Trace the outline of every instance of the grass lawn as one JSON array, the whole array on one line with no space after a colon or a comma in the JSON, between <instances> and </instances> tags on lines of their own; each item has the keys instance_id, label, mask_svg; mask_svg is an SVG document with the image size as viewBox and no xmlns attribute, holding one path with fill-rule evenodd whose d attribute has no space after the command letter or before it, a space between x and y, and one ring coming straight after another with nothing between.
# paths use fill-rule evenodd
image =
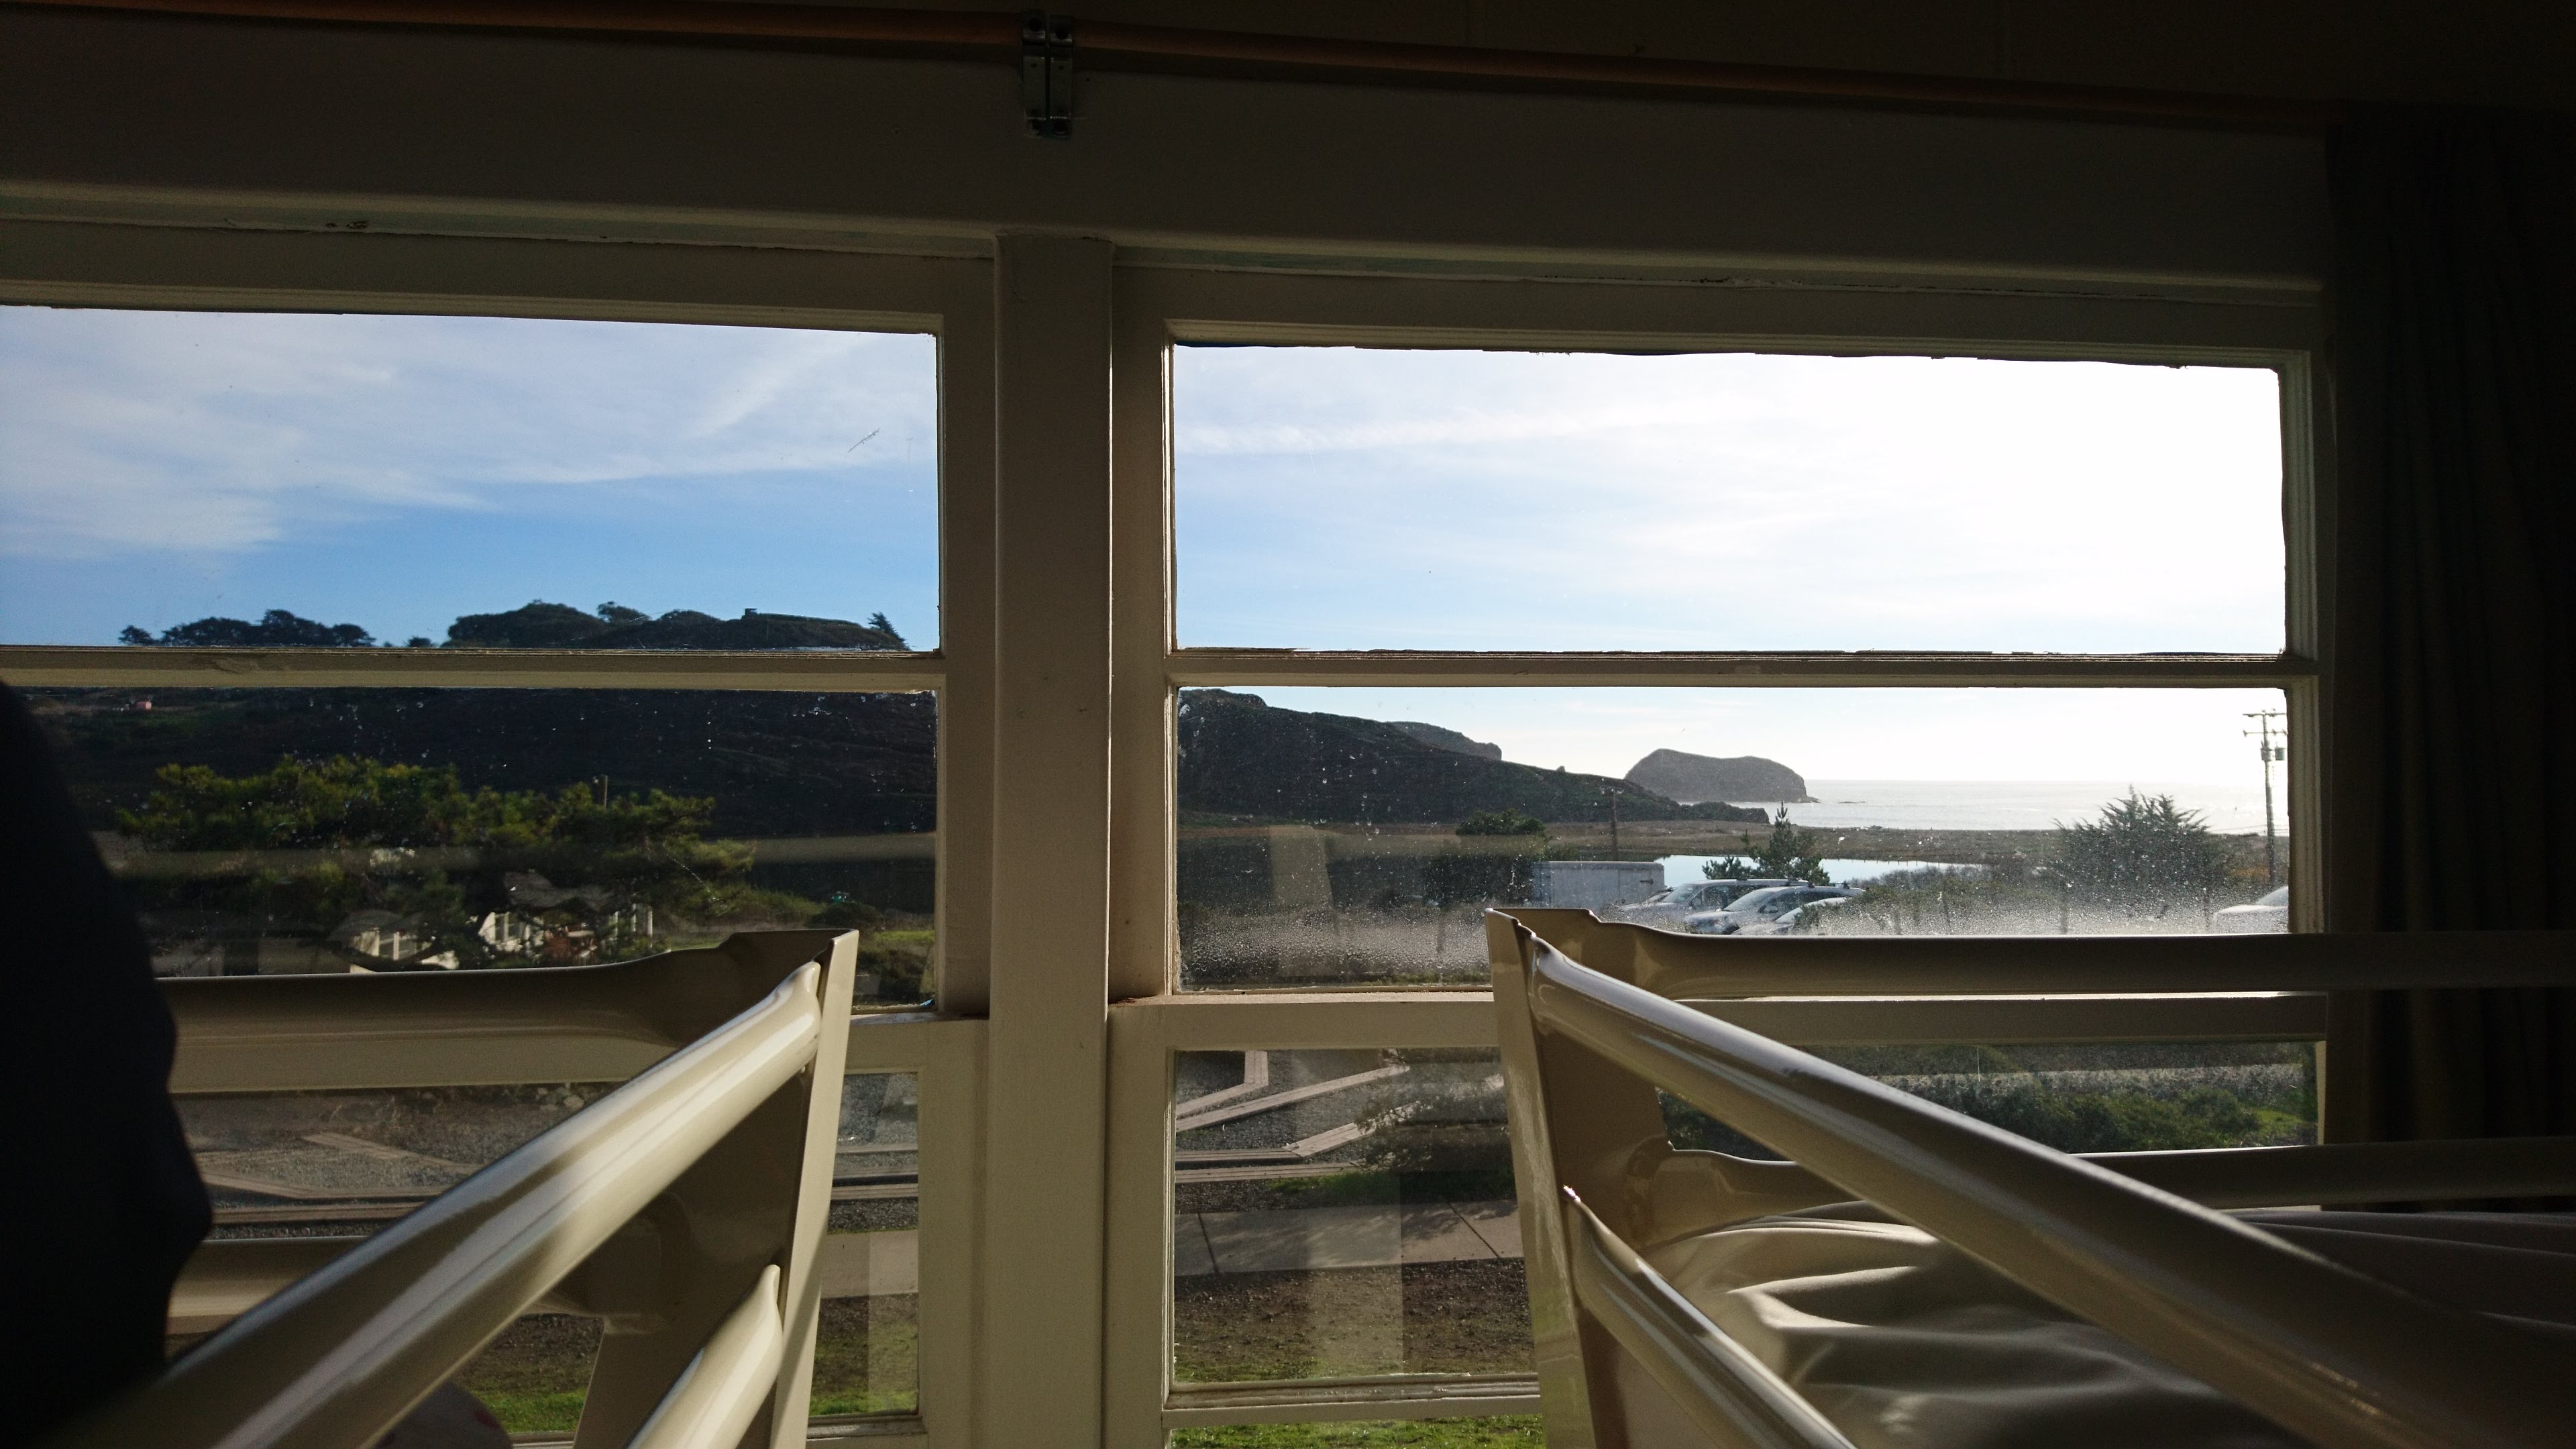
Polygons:
<instances>
[{"instance_id":1,"label":"grass lawn","mask_svg":"<svg viewBox=\"0 0 2576 1449\"><path fill-rule=\"evenodd\" d=\"M456 1379L458 1385L485 1402L511 1433L571 1432L578 1422L600 1335L597 1319L550 1314L525 1316L497 1337Z\"/></svg>"},{"instance_id":2,"label":"grass lawn","mask_svg":"<svg viewBox=\"0 0 2576 1449\"><path fill-rule=\"evenodd\" d=\"M1176 1431L1171 1438L1173 1449L1537 1449L1545 1443L1544 1424L1538 1415L1310 1424L1240 1425Z\"/></svg>"},{"instance_id":3,"label":"grass lawn","mask_svg":"<svg viewBox=\"0 0 2576 1449\"><path fill-rule=\"evenodd\" d=\"M1415 1265L1397 1269L1237 1275L1183 1280L1176 1295L1177 1377L1186 1382L1299 1377L1334 1373L1491 1371L1526 1368L1530 1351L1521 1265L1514 1261ZM599 1339L597 1321L563 1315L531 1315L508 1328L456 1380L491 1407L511 1434L568 1433L577 1425ZM909 1412L917 1407L918 1329L915 1296L826 1300L818 1334L810 1413L819 1416ZM1519 1449L1545 1442L1537 1416L1409 1421L1227 1426L1181 1431L1172 1440L1177 1449ZM1387 1362L1346 1360L1353 1351L1385 1354Z\"/></svg>"},{"instance_id":4,"label":"grass lawn","mask_svg":"<svg viewBox=\"0 0 2576 1449\"><path fill-rule=\"evenodd\" d=\"M596 1320L562 1315L530 1315L506 1330L458 1376L457 1383L487 1404L512 1434L571 1432L577 1425L600 1338ZM917 1340L915 1298L908 1296L827 1300L822 1306L810 1412L817 1416L911 1411L916 1406Z\"/></svg>"}]
</instances>

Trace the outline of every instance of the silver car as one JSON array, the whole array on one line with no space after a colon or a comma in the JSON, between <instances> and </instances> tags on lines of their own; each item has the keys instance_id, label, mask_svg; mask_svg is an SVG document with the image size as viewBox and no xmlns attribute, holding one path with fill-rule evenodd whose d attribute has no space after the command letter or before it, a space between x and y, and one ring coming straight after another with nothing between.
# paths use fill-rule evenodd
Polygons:
<instances>
[{"instance_id":1,"label":"silver car","mask_svg":"<svg viewBox=\"0 0 2576 1449\"><path fill-rule=\"evenodd\" d=\"M1662 929L1681 931L1688 916L1722 910L1752 891L1793 884L1785 879L1715 879L1689 882L1660 891L1641 902L1605 909L1598 913L1603 919L1644 924Z\"/></svg>"},{"instance_id":2,"label":"silver car","mask_svg":"<svg viewBox=\"0 0 2576 1449\"><path fill-rule=\"evenodd\" d=\"M2225 933L2279 933L2287 931L2288 887L2284 886L2270 892L2251 903L2222 908L2213 914L2211 923L2213 930Z\"/></svg>"},{"instance_id":3,"label":"silver car","mask_svg":"<svg viewBox=\"0 0 2576 1449\"><path fill-rule=\"evenodd\" d=\"M1829 899L1848 899L1864 893L1856 888L1791 884L1749 892L1721 911L1693 914L1684 920L1684 929L1697 934L1731 935L1750 930L1752 934L1776 934L1778 918L1811 902Z\"/></svg>"}]
</instances>

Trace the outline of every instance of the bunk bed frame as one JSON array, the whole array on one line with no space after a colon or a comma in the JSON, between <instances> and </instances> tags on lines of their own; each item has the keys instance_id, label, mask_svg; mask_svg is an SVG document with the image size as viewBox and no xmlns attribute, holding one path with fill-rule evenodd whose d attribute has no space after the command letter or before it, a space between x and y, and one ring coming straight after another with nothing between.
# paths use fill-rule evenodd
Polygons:
<instances>
[{"instance_id":1,"label":"bunk bed frame","mask_svg":"<svg viewBox=\"0 0 2576 1449\"><path fill-rule=\"evenodd\" d=\"M1857 1199L1882 1208L2318 1445L2520 1449L2564 1442L2576 1415L2576 1377L2557 1345L2329 1263L2212 1208L2525 1197L2576 1191L2576 1137L2066 1155L1943 1109L1784 1044L2249 1040L2323 1036L2324 991L2400 986L2576 986L2576 933L2514 932L2365 936L2180 937L1999 939L1709 939L1599 921L1579 910L1489 912L1488 925L1548 1442L1583 1449L1691 1445L1850 1449L1835 1423L1659 1276L1640 1251L1773 1214ZM1671 1147L1659 1094L1668 1094L1784 1154L1777 1162Z\"/></svg>"}]
</instances>

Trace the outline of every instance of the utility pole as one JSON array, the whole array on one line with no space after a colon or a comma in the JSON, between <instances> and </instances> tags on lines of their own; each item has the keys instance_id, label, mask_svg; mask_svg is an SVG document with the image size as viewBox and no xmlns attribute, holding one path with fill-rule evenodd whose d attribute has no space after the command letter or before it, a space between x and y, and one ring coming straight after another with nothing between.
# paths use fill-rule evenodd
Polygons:
<instances>
[{"instance_id":1,"label":"utility pole","mask_svg":"<svg viewBox=\"0 0 2576 1449\"><path fill-rule=\"evenodd\" d=\"M1604 794L1609 804L1609 856L1614 861L1620 859L1618 832L1619 828L1618 803L1618 796L1615 790L1605 790Z\"/></svg>"},{"instance_id":2,"label":"utility pole","mask_svg":"<svg viewBox=\"0 0 2576 1449\"><path fill-rule=\"evenodd\" d=\"M2282 717L2282 711L2248 712L2245 717L2256 720L2257 728L2242 732L2248 737L2256 737L2263 769L2267 884L2278 885L2277 850L2272 769L2275 763L2286 759L2286 729L2276 724ZM2275 744L2275 730L2279 731L2281 743Z\"/></svg>"}]
</instances>

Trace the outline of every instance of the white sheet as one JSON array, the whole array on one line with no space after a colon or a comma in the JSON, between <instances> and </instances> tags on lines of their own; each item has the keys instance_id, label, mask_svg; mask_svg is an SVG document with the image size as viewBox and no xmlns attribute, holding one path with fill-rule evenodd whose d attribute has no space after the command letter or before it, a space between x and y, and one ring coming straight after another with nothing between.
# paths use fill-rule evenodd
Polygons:
<instances>
[{"instance_id":1,"label":"white sheet","mask_svg":"<svg viewBox=\"0 0 2576 1449\"><path fill-rule=\"evenodd\" d=\"M1855 1206L1759 1220L1668 1245L1645 1256L1686 1298L1801 1391L1862 1449L2288 1449L2303 1443L2215 1391L2013 1284L1919 1230ZM2272 1211L2240 1215L2321 1255L2434 1300L2494 1316L2576 1348L2576 1216Z\"/></svg>"}]
</instances>

